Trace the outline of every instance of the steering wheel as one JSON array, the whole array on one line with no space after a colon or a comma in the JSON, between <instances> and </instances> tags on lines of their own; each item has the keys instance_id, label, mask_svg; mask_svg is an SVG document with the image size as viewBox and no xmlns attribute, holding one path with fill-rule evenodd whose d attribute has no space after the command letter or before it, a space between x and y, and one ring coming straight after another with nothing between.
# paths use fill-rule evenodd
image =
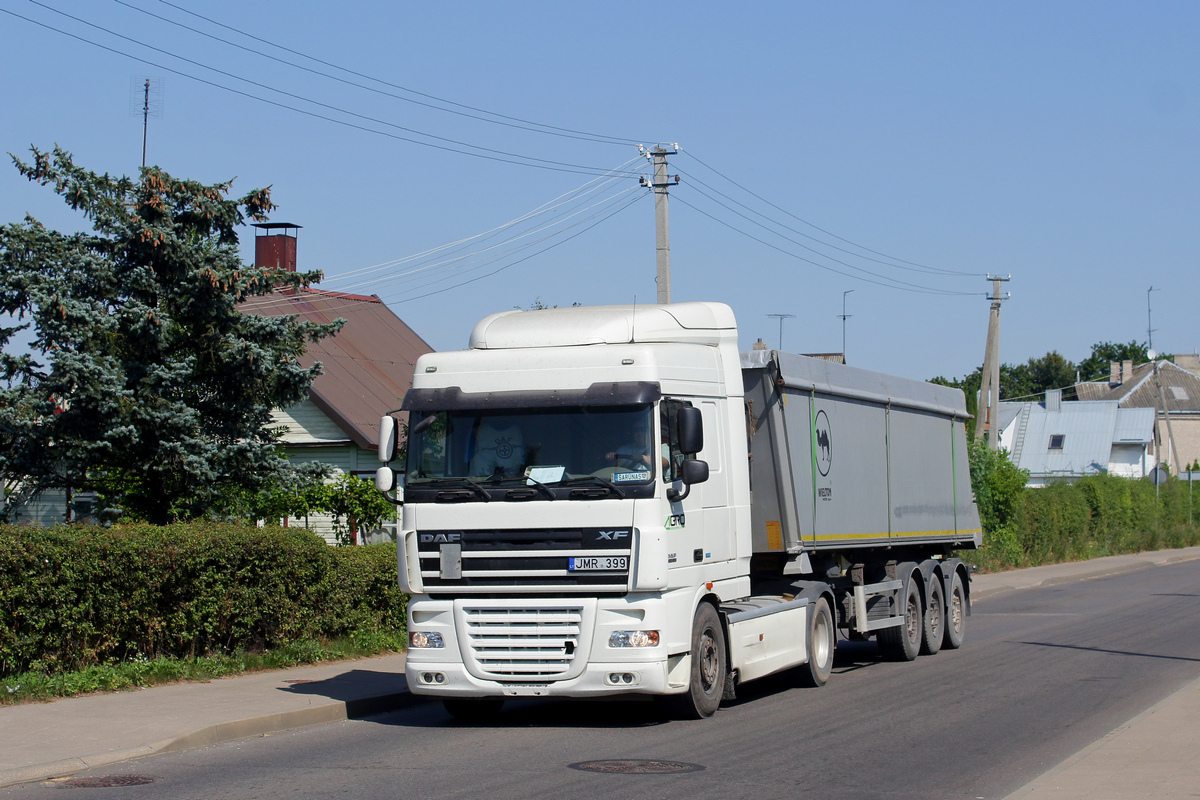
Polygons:
<instances>
[{"instance_id":1,"label":"steering wheel","mask_svg":"<svg viewBox=\"0 0 1200 800\"><path fill-rule=\"evenodd\" d=\"M645 463L641 460L640 456L628 453L617 453L614 459L616 466L624 466L629 469L642 469L646 467Z\"/></svg>"}]
</instances>

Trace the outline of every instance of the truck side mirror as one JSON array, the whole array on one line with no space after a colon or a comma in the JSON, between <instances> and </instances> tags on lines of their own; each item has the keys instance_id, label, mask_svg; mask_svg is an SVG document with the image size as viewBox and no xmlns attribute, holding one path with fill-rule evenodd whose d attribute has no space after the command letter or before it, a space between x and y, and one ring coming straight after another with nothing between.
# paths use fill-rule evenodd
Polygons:
<instances>
[{"instance_id":1,"label":"truck side mirror","mask_svg":"<svg viewBox=\"0 0 1200 800\"><path fill-rule=\"evenodd\" d=\"M391 500L395 503L399 504L403 503L403 487L396 472L388 466L384 465L377 469L375 476L375 486L378 491L384 494L387 499ZM389 496L389 492L395 492L394 496Z\"/></svg>"},{"instance_id":2,"label":"truck side mirror","mask_svg":"<svg viewBox=\"0 0 1200 800\"><path fill-rule=\"evenodd\" d=\"M395 418L385 414L380 421L378 444L378 458L384 464L388 463L396 457L397 445L397 426Z\"/></svg>"},{"instance_id":3,"label":"truck side mirror","mask_svg":"<svg viewBox=\"0 0 1200 800\"><path fill-rule=\"evenodd\" d=\"M681 479L684 484L689 486L707 481L709 477L709 466L707 461L692 459L688 459L683 462L681 466Z\"/></svg>"},{"instance_id":4,"label":"truck side mirror","mask_svg":"<svg viewBox=\"0 0 1200 800\"><path fill-rule=\"evenodd\" d=\"M690 493L691 485L707 481L709 477L709 466L706 461L694 459L687 459L682 463L680 478L685 487L682 493L670 486L667 491L667 497L670 502L678 502L686 498Z\"/></svg>"},{"instance_id":5,"label":"truck side mirror","mask_svg":"<svg viewBox=\"0 0 1200 800\"><path fill-rule=\"evenodd\" d=\"M678 418L679 447L681 452L687 455L693 455L703 450L703 428L702 415L699 408L686 406L679 409Z\"/></svg>"}]
</instances>

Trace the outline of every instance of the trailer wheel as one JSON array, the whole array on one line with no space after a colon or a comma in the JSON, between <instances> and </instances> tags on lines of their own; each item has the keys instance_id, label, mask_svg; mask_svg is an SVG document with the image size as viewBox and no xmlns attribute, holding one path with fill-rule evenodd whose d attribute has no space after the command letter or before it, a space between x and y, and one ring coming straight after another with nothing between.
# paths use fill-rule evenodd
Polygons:
<instances>
[{"instance_id":1,"label":"trailer wheel","mask_svg":"<svg viewBox=\"0 0 1200 800\"><path fill-rule=\"evenodd\" d=\"M504 703L504 698L448 698L443 700L443 704L446 711L458 721L470 723L481 723L493 720L501 709Z\"/></svg>"},{"instance_id":2,"label":"trailer wheel","mask_svg":"<svg viewBox=\"0 0 1200 800\"><path fill-rule=\"evenodd\" d=\"M712 716L719 707L725 689L726 675L726 642L716 610L707 602L700 604L695 615L691 640L691 665L688 690L680 695L671 695L664 698L673 716L683 719L700 719Z\"/></svg>"},{"instance_id":3,"label":"trailer wheel","mask_svg":"<svg viewBox=\"0 0 1200 800\"><path fill-rule=\"evenodd\" d=\"M922 640L920 650L921 655L935 655L942 649L946 616L946 611L943 596L942 581L940 576L932 575L928 584L926 608L924 615Z\"/></svg>"},{"instance_id":4,"label":"trailer wheel","mask_svg":"<svg viewBox=\"0 0 1200 800\"><path fill-rule=\"evenodd\" d=\"M836 630L827 598L821 596L815 604L808 629L806 645L809 662L799 667L799 680L802 685L810 687L819 687L825 685L831 674L833 664L836 641Z\"/></svg>"},{"instance_id":5,"label":"trailer wheel","mask_svg":"<svg viewBox=\"0 0 1200 800\"><path fill-rule=\"evenodd\" d=\"M913 661L919 652L923 634L923 617L921 600L916 581L911 574L906 580L900 596L902 625L879 630L877 637L881 652L887 660L900 661Z\"/></svg>"},{"instance_id":6,"label":"trailer wheel","mask_svg":"<svg viewBox=\"0 0 1200 800\"><path fill-rule=\"evenodd\" d=\"M964 587L959 572L956 570L953 576L951 589L946 611L946 623L944 627L943 647L947 649L958 649L962 645L965 633L966 615L967 606Z\"/></svg>"}]
</instances>

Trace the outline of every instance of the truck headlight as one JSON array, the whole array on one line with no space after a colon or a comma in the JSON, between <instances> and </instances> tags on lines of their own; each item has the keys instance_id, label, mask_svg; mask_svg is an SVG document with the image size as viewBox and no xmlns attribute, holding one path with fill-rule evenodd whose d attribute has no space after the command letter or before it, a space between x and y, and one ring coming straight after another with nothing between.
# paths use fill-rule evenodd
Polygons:
<instances>
[{"instance_id":1,"label":"truck headlight","mask_svg":"<svg viewBox=\"0 0 1200 800\"><path fill-rule=\"evenodd\" d=\"M414 631L409 633L409 646L412 648L440 648L444 647L444 641L442 635L436 632L424 632Z\"/></svg>"},{"instance_id":2,"label":"truck headlight","mask_svg":"<svg viewBox=\"0 0 1200 800\"><path fill-rule=\"evenodd\" d=\"M659 630L649 631L618 631L611 634L609 642L609 647L653 647L659 645Z\"/></svg>"}]
</instances>

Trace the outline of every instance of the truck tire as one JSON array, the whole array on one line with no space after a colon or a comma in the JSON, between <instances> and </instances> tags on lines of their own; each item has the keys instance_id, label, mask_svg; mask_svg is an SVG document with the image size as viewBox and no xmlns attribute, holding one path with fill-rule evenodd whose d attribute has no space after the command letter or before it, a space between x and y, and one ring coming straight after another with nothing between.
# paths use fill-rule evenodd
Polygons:
<instances>
[{"instance_id":1,"label":"truck tire","mask_svg":"<svg viewBox=\"0 0 1200 800\"><path fill-rule=\"evenodd\" d=\"M899 597L902 625L883 629L876 635L882 654L887 660L898 661L913 661L919 653L923 635L923 613L920 593L915 579L911 574L906 580Z\"/></svg>"},{"instance_id":2,"label":"truck tire","mask_svg":"<svg viewBox=\"0 0 1200 800\"><path fill-rule=\"evenodd\" d=\"M807 632L806 647L809 662L797 668L800 685L810 687L824 686L831 674L836 643L836 629L827 597L820 597L814 606Z\"/></svg>"},{"instance_id":3,"label":"truck tire","mask_svg":"<svg viewBox=\"0 0 1200 800\"><path fill-rule=\"evenodd\" d=\"M691 664L688 688L682 695L671 695L664 698L673 717L681 719L700 719L712 716L718 708L725 690L727 662L725 636L717 613L710 603L702 602L696 611L691 640Z\"/></svg>"},{"instance_id":4,"label":"truck tire","mask_svg":"<svg viewBox=\"0 0 1200 800\"><path fill-rule=\"evenodd\" d=\"M497 716L504 703L504 698L448 698L443 700L444 709L453 717L461 722L476 723L489 722Z\"/></svg>"},{"instance_id":5,"label":"truck tire","mask_svg":"<svg viewBox=\"0 0 1200 800\"><path fill-rule=\"evenodd\" d=\"M926 607L923 617L923 630L920 651L921 655L935 655L942 649L946 616L946 610L943 596L942 581L941 577L937 575L931 575L928 583Z\"/></svg>"},{"instance_id":6,"label":"truck tire","mask_svg":"<svg viewBox=\"0 0 1200 800\"><path fill-rule=\"evenodd\" d=\"M964 588L960 573L956 570L952 579L952 584L946 610L946 622L944 628L943 645L944 649L958 649L962 645L965 633L967 602Z\"/></svg>"}]
</instances>

